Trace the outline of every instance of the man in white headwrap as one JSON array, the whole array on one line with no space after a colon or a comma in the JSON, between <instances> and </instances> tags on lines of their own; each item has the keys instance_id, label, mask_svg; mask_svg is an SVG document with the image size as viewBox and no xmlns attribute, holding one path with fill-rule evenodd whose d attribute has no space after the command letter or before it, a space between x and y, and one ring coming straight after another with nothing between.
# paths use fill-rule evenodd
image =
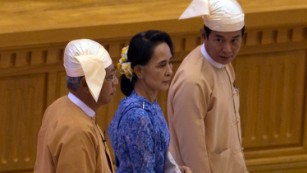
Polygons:
<instances>
[{"instance_id":1,"label":"man in white headwrap","mask_svg":"<svg viewBox=\"0 0 307 173\"><path fill-rule=\"evenodd\" d=\"M240 115L239 114L239 92L234 83L235 79L235 74L231 63L237 55L241 45L244 32L244 14L239 4L234 0L194 0L181 16L181 19L201 16L205 24L201 34L204 42L187 55L176 72L169 90L168 99L168 119L171 139L170 146L170 150L179 165L186 165L192 169L193 173L242 173L247 172L242 147Z\"/></svg>"},{"instance_id":2,"label":"man in white headwrap","mask_svg":"<svg viewBox=\"0 0 307 173\"><path fill-rule=\"evenodd\" d=\"M38 137L37 156L34 171L36 173L110 173L114 172L112 166L111 158L105 140L104 135L95 120L96 110L103 105L110 102L115 93L115 86L118 82L115 74L116 70L108 53L100 44L92 40L86 39L74 40L68 43L65 49L64 56L64 65L67 76L67 86L69 90L69 94L58 99L48 107L44 115L42 125L40 129Z\"/></svg>"}]
</instances>

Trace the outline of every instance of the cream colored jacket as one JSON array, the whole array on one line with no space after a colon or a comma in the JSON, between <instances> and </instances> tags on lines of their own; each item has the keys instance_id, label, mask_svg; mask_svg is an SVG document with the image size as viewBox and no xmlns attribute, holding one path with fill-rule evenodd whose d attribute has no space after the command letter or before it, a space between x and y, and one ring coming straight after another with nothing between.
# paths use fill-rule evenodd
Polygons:
<instances>
[{"instance_id":1,"label":"cream colored jacket","mask_svg":"<svg viewBox=\"0 0 307 173\"><path fill-rule=\"evenodd\" d=\"M241 145L241 127L239 109L239 93L238 89L234 87L235 74L231 64L226 65L224 68L219 69L211 65L202 55L199 46L190 53L183 61L175 75L169 90L168 99L168 120L171 138L170 150L179 165L185 165L191 168L194 173L243 173L247 172Z\"/></svg>"}]
</instances>

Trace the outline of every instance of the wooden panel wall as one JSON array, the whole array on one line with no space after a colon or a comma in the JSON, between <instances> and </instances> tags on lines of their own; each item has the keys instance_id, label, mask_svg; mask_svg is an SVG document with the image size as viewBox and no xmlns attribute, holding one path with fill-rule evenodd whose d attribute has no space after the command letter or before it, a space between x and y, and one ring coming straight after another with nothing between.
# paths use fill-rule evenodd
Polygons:
<instances>
[{"instance_id":1,"label":"wooden panel wall","mask_svg":"<svg viewBox=\"0 0 307 173\"><path fill-rule=\"evenodd\" d=\"M247 30L241 52L234 63L237 76L237 83L240 88L241 96L241 107L243 138L243 144L245 148L245 154L250 172L271 172L283 170L288 173L297 169L299 173L307 170L306 135L306 66L307 44L307 26L285 28L274 28L259 30ZM0 172L12 170L32 171L35 160L37 135L45 108L58 97L67 94L67 90L65 86L65 74L62 64L62 55L65 44L60 43L55 45L40 45L28 47L24 49L10 49L0 52L0 93L2 98L0 102ZM196 33L173 34L172 38L176 47L175 64L175 71L188 52L202 42L197 32ZM106 130L119 101L123 97L118 87L116 96L110 104L99 110L98 123ZM128 38L113 41L99 40L108 49L115 62L119 57L120 49L127 44ZM162 92L158 98L164 112L166 113L166 104L167 92Z\"/></svg>"},{"instance_id":2,"label":"wooden panel wall","mask_svg":"<svg viewBox=\"0 0 307 173\"><path fill-rule=\"evenodd\" d=\"M306 141L307 137L306 130L307 123L306 118L306 86L307 26L298 26L296 27L270 28L262 30L255 30L247 33L245 43L242 53L236 60L234 64L237 76L237 82L241 90L241 107L243 138L243 144L245 148L245 154L250 172L307 172L307 145Z\"/></svg>"}]
</instances>

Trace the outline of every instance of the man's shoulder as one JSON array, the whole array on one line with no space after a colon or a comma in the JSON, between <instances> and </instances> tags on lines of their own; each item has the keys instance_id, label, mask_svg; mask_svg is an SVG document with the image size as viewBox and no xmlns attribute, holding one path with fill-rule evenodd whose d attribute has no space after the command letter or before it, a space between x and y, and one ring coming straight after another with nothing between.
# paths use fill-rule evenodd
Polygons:
<instances>
[{"instance_id":1,"label":"man's shoulder","mask_svg":"<svg viewBox=\"0 0 307 173\"><path fill-rule=\"evenodd\" d=\"M196 63L200 61L202 61L201 46L198 46L195 48L187 54L187 56L183 59L182 64L187 64L187 65Z\"/></svg>"},{"instance_id":2,"label":"man's shoulder","mask_svg":"<svg viewBox=\"0 0 307 173\"><path fill-rule=\"evenodd\" d=\"M72 126L70 127L76 126L80 126L78 127L84 126L84 128L89 127L87 126L91 124L90 122L90 118L81 110L69 100L67 96L64 96L54 101L46 110L44 114L43 120L43 124L45 123L53 126L54 125L59 126L57 127L64 126Z\"/></svg>"},{"instance_id":3,"label":"man's shoulder","mask_svg":"<svg viewBox=\"0 0 307 173\"><path fill-rule=\"evenodd\" d=\"M177 71L183 70L189 72L193 73L198 72L203 72L205 69L206 71L213 68L211 66L209 63L203 56L201 52L201 45L194 49L184 58Z\"/></svg>"},{"instance_id":4,"label":"man's shoulder","mask_svg":"<svg viewBox=\"0 0 307 173\"><path fill-rule=\"evenodd\" d=\"M59 108L64 107L62 108L66 107L66 106L69 102L69 100L66 94L65 96L63 96L57 99L48 106L46 110L51 109L53 109L55 107Z\"/></svg>"},{"instance_id":5,"label":"man's shoulder","mask_svg":"<svg viewBox=\"0 0 307 173\"><path fill-rule=\"evenodd\" d=\"M185 57L177 70L175 75L174 76L174 80L178 80L176 79L179 78L184 79L185 82L197 80L197 81L205 75L208 76L214 71L212 66L202 55L200 50L200 46L193 50Z\"/></svg>"}]
</instances>

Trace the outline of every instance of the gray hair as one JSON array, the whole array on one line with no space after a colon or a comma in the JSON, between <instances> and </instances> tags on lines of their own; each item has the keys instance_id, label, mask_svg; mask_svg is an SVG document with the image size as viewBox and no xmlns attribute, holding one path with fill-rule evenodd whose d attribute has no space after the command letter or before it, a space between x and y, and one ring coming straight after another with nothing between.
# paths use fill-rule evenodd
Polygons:
<instances>
[{"instance_id":1,"label":"gray hair","mask_svg":"<svg viewBox=\"0 0 307 173\"><path fill-rule=\"evenodd\" d=\"M67 88L74 91L79 88L79 87L81 83L80 83L82 79L84 76L78 77L73 77L67 76L66 80L67 86Z\"/></svg>"}]
</instances>

